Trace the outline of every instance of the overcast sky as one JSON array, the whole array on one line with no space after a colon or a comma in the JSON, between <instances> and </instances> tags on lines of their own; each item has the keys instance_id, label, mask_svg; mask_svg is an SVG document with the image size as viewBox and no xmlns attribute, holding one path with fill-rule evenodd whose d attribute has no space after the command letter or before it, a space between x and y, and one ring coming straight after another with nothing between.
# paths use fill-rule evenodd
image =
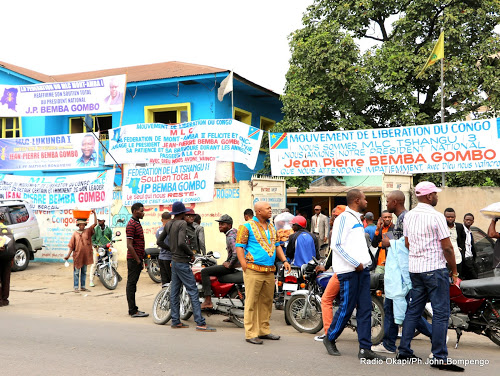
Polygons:
<instances>
[{"instance_id":1,"label":"overcast sky","mask_svg":"<svg viewBox=\"0 0 500 376\"><path fill-rule=\"evenodd\" d=\"M282 94L290 55L287 38L290 33L301 27L302 15L313 0L198 0L170 1L88 0L83 2L52 0L19 0L2 2L2 8L0 60L47 74L61 74L170 61L179 61L229 69L254 82Z\"/></svg>"}]
</instances>

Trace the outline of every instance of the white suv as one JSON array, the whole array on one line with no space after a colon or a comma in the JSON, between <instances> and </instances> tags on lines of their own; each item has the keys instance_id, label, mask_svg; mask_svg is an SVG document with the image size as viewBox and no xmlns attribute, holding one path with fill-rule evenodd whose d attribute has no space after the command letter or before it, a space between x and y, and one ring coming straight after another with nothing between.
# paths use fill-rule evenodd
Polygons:
<instances>
[{"instance_id":1,"label":"white suv","mask_svg":"<svg viewBox=\"0 0 500 376\"><path fill-rule=\"evenodd\" d=\"M19 200L0 200L0 212L5 213L5 225L12 231L15 240L16 252L12 269L14 271L21 271L27 268L29 261L34 259L34 253L41 249L43 244L43 240L40 236L39 226L35 215L28 202Z\"/></svg>"}]
</instances>

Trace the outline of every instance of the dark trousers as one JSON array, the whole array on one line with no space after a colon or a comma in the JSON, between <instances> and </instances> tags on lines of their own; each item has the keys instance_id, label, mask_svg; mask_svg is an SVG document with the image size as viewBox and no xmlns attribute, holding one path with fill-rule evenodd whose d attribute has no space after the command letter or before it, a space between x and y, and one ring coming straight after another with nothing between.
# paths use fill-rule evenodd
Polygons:
<instances>
[{"instance_id":1,"label":"dark trousers","mask_svg":"<svg viewBox=\"0 0 500 376\"><path fill-rule=\"evenodd\" d=\"M221 265L215 265L202 269L201 274L204 296L212 295L210 276L214 276L218 277L234 273L235 269L226 268L225 266Z\"/></svg>"},{"instance_id":2,"label":"dark trousers","mask_svg":"<svg viewBox=\"0 0 500 376\"><path fill-rule=\"evenodd\" d=\"M199 299L198 291L195 278L189 264L185 263L172 261L172 281L170 286L171 290L170 300L171 302L171 312L172 320L171 324L172 326L180 324L180 301L179 297L182 285L184 285L189 296L190 297L193 310L194 319L198 326L203 326L206 324L201 312L201 305Z\"/></svg>"},{"instance_id":3,"label":"dark trousers","mask_svg":"<svg viewBox=\"0 0 500 376\"><path fill-rule=\"evenodd\" d=\"M133 259L127 259L127 266L128 272L126 288L126 293L128 305L128 311L129 315L133 315L138 311L138 307L136 306L135 295L137 288L137 283L139 279L141 271L143 267L143 263L139 264Z\"/></svg>"},{"instance_id":4,"label":"dark trousers","mask_svg":"<svg viewBox=\"0 0 500 376\"><path fill-rule=\"evenodd\" d=\"M396 350L396 342L399 329L398 325L394 321L393 304L393 300L385 298L384 303L384 311L385 315L384 320L384 329L383 346L388 350L395 352ZM416 328L419 332L428 337L432 337L432 327L430 323L423 317L421 317L417 324ZM409 302L410 296L409 292L406 297L407 303Z\"/></svg>"},{"instance_id":5,"label":"dark trousers","mask_svg":"<svg viewBox=\"0 0 500 376\"><path fill-rule=\"evenodd\" d=\"M369 271L366 267L363 271L339 274L337 275L340 285L339 300L339 308L336 312L327 334L328 338L331 342L335 342L344 329L353 312L354 308L358 308L356 316L359 347L363 349L371 349L371 316L372 306L370 292L370 275Z\"/></svg>"},{"instance_id":6,"label":"dark trousers","mask_svg":"<svg viewBox=\"0 0 500 376\"><path fill-rule=\"evenodd\" d=\"M1 287L0 302L8 302L8 300L10 292L10 282L11 272L12 260L1 260L0 263L0 279Z\"/></svg>"},{"instance_id":7,"label":"dark trousers","mask_svg":"<svg viewBox=\"0 0 500 376\"><path fill-rule=\"evenodd\" d=\"M158 259L159 267L160 268L161 284L163 285L171 282L171 260L164 260Z\"/></svg>"},{"instance_id":8,"label":"dark trousers","mask_svg":"<svg viewBox=\"0 0 500 376\"><path fill-rule=\"evenodd\" d=\"M464 280L476 279L478 278L478 274L477 267L472 257L468 257L470 258L464 258L462 262L462 271L460 277Z\"/></svg>"},{"instance_id":9,"label":"dark trousers","mask_svg":"<svg viewBox=\"0 0 500 376\"><path fill-rule=\"evenodd\" d=\"M417 324L421 319L426 303L430 300L433 309L432 330L432 352L435 359L439 359L446 360L448 356L446 341L450 313L449 280L448 270L445 268L432 271L420 273L410 273L412 284L412 289L410 292L410 300L403 325L403 332L399 347L399 354L406 356L414 354L410 346Z\"/></svg>"}]
</instances>

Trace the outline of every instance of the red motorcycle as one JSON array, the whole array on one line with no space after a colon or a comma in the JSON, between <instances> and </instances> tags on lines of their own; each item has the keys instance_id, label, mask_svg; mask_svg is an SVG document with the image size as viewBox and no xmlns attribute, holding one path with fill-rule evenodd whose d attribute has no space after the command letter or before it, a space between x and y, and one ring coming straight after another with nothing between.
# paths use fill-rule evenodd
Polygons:
<instances>
[{"instance_id":1,"label":"red motorcycle","mask_svg":"<svg viewBox=\"0 0 500 376\"><path fill-rule=\"evenodd\" d=\"M500 278L496 277L462 281L461 280L460 287L454 284L450 284L450 299L451 309L449 323L449 329L455 329L457 335L457 340L455 346L457 349L463 331L487 336L491 341L500 346ZM426 309L426 315L431 318L433 313Z\"/></svg>"},{"instance_id":2,"label":"red motorcycle","mask_svg":"<svg viewBox=\"0 0 500 376\"><path fill-rule=\"evenodd\" d=\"M245 294L243 278L243 272L239 270L235 272L218 278L211 276L211 284L213 309L202 311L208 314L221 314L229 317L230 320L239 327L244 328L244 298ZM171 317L170 300L170 285L163 288L156 297L153 304L153 321L157 324L163 325L169 321ZM192 265L192 270L197 283L198 291L200 297L204 296L201 280L201 271L204 267L208 267L217 264L216 259L220 258L220 254L217 252L212 253L210 252L205 255L197 255ZM192 307L190 299L184 287L182 287L180 295L180 316L182 320L187 320L192 314ZM200 298L201 303L204 298Z\"/></svg>"}]
</instances>

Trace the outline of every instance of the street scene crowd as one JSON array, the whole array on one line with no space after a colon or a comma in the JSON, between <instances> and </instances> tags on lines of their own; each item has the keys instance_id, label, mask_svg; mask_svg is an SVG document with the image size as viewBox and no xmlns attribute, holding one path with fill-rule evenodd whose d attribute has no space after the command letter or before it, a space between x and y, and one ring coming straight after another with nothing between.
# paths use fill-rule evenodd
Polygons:
<instances>
[{"instance_id":1,"label":"street scene crowd","mask_svg":"<svg viewBox=\"0 0 500 376\"><path fill-rule=\"evenodd\" d=\"M279 340L280 336L271 332L269 323L276 292L275 274L281 269L291 271L291 265L301 267L314 259L322 260L315 270L320 273L330 270L334 273L322 295L321 306L324 333L315 337L316 341L322 341L329 355L341 356L336 343L355 309L360 360L386 360L385 354L396 354L396 360L403 364L423 361L410 348L416 330L431 339L430 366L443 370L464 371L447 357L448 323L450 316L450 284L459 285L460 281L477 279L476 253L471 228L474 222L474 214L466 213L462 224L457 222L454 208L447 208L442 214L435 210L440 190L431 182L421 182L414 188L418 203L410 212L405 207L405 195L400 191L392 191L386 196L387 208L376 222L373 213L366 212L367 202L363 192L355 188L347 192L347 205L335 206L329 218L323 214L321 206L316 206L310 221L301 215L292 216L286 208L284 212L293 218L284 230L277 215L273 219L270 203L258 201L253 209L244 210L244 225L233 229L233 220L227 213L218 219L219 231L226 236L227 259L221 264L201 269L203 296L199 296L199 291L191 268L196 256L207 254L203 229L200 216L180 202L173 203L171 212L161 213L161 225L156 232L157 243L160 248L159 263L162 287L170 289L171 329L182 329L190 327L180 319L180 295L183 285L189 295L197 331L215 332L216 328L206 324L202 313L213 309L211 279L243 272L245 292L244 318L245 338L249 344L261 345L266 340ZM94 287L93 277L99 255L96 250L113 238L111 230L92 209L93 223L87 227L88 220L80 219L68 245L69 252L63 259L73 258L74 293L89 291L86 286L87 265L91 265L90 286ZM132 318L148 317L149 313L139 310L135 300L138 280L144 267L145 243L141 220L144 216L144 204L136 203L131 207L132 217L126 227L128 272L126 290L128 313ZM370 273L383 274L385 279L384 322L384 335L381 343L373 345L371 337L372 320L371 316ZM0 306L8 306L11 259L3 258L0 264L2 291ZM428 302L432 307L433 315L431 324L422 315ZM497 220L493 218L488 233L493 238L500 238L495 226ZM5 255L10 247L7 240L0 249ZM494 275L499 277L500 265L497 261ZM400 343L396 345L400 325L402 330ZM499 249L495 246L495 260L499 261ZM6 226L1 226L5 234L9 235ZM338 309L332 310L336 300Z\"/></svg>"}]
</instances>

